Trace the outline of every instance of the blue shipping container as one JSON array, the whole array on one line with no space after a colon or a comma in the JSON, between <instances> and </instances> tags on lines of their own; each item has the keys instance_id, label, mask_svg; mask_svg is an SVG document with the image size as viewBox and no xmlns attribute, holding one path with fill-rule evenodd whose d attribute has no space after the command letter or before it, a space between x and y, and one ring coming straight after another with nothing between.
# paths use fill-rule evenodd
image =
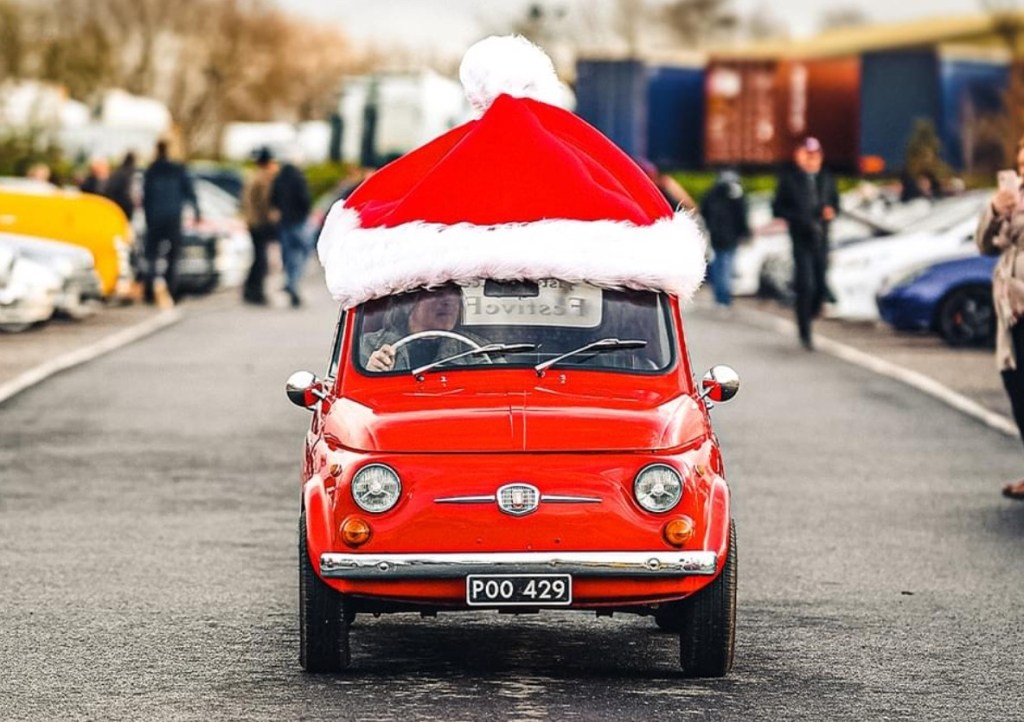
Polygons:
<instances>
[{"instance_id":1,"label":"blue shipping container","mask_svg":"<svg viewBox=\"0 0 1024 722\"><path fill-rule=\"evenodd\" d=\"M625 152L633 157L648 155L647 133L647 72L644 63L638 60L581 60L577 62L576 111L578 115L606 135Z\"/></svg>"},{"instance_id":2,"label":"blue shipping container","mask_svg":"<svg viewBox=\"0 0 1024 722\"><path fill-rule=\"evenodd\" d=\"M942 142L943 157L956 169L972 168L974 164L966 155L971 153L971 147L964 147L965 125L974 117L1000 113L1004 106L1004 94L1009 85L1009 64L982 60L955 58L943 58L940 62L940 76L941 98L936 127Z\"/></svg>"},{"instance_id":3,"label":"blue shipping container","mask_svg":"<svg viewBox=\"0 0 1024 722\"><path fill-rule=\"evenodd\" d=\"M647 100L647 155L658 167L667 169L698 168L703 164L704 109L704 93L705 71L701 67L655 66L648 69Z\"/></svg>"},{"instance_id":4,"label":"blue shipping container","mask_svg":"<svg viewBox=\"0 0 1024 722\"><path fill-rule=\"evenodd\" d=\"M974 59L942 58L934 48L920 51L867 53L862 56L861 113L861 156L881 156L888 171L900 170L904 162L907 142L916 120L925 119L932 121L941 142L941 158L957 171L970 165L970 159L964 157L965 150L963 142L965 125L973 115L997 112L1001 109L1003 93L1008 86L1009 72L1007 64Z\"/></svg>"},{"instance_id":5,"label":"blue shipping container","mask_svg":"<svg viewBox=\"0 0 1024 722\"><path fill-rule=\"evenodd\" d=\"M939 104L939 90L937 58L933 50L865 53L861 60L861 102L860 107L861 155L882 157L887 171L899 170L904 162L907 143L916 118L926 118L935 122Z\"/></svg>"}]
</instances>

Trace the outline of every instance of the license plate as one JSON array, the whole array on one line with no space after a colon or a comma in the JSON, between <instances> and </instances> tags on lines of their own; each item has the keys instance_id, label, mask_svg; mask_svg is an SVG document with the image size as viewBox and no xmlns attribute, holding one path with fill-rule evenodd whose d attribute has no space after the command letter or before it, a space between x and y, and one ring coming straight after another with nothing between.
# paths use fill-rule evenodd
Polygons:
<instances>
[{"instance_id":1,"label":"license plate","mask_svg":"<svg viewBox=\"0 0 1024 722\"><path fill-rule=\"evenodd\" d=\"M472 606L562 606L572 604L572 580L570 575L546 574L537 575L468 575L466 579L467 603Z\"/></svg>"}]
</instances>

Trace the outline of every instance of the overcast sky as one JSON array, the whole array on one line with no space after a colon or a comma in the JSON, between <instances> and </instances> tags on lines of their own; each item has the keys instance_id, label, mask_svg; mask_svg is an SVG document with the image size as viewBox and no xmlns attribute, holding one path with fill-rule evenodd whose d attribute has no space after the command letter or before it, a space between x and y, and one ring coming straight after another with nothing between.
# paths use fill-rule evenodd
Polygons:
<instances>
[{"instance_id":1,"label":"overcast sky","mask_svg":"<svg viewBox=\"0 0 1024 722\"><path fill-rule=\"evenodd\" d=\"M418 47L463 47L479 38L486 30L487 17L513 17L529 4L527 0L274 0L289 11L340 24L353 41L398 42ZM814 33L823 12L831 9L859 8L870 18L881 22L899 21L928 16L976 13L981 0L733 0L733 7L741 14L750 14L764 7L771 15L785 22L795 36ZM580 0L560 0L565 4Z\"/></svg>"}]
</instances>

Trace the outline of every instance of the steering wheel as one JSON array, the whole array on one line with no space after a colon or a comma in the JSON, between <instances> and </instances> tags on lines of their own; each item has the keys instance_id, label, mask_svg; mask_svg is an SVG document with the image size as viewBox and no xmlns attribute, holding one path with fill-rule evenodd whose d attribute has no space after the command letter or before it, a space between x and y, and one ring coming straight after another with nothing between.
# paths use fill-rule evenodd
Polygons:
<instances>
[{"instance_id":1,"label":"steering wheel","mask_svg":"<svg viewBox=\"0 0 1024 722\"><path fill-rule=\"evenodd\" d=\"M456 340L475 349L481 348L480 344L465 336L454 332L442 330L427 330L409 334L390 345L394 351L409 343L423 339L434 338L448 338Z\"/></svg>"},{"instance_id":2,"label":"steering wheel","mask_svg":"<svg viewBox=\"0 0 1024 722\"><path fill-rule=\"evenodd\" d=\"M431 338L449 338L460 342L474 349L479 349L483 347L472 339L460 334L451 331L441 330L426 330L410 334L402 338L391 344L393 351L396 351L403 346L414 341ZM481 357L483 361L490 364L494 361L486 354L482 354Z\"/></svg>"}]
</instances>

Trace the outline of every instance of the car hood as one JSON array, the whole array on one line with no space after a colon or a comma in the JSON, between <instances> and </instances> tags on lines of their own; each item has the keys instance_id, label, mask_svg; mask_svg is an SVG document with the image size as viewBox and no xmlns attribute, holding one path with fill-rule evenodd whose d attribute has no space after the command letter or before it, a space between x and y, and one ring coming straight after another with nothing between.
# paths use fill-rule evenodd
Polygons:
<instances>
[{"instance_id":1,"label":"car hood","mask_svg":"<svg viewBox=\"0 0 1024 722\"><path fill-rule=\"evenodd\" d=\"M490 392L398 393L358 400L349 398L336 401L326 415L324 435L337 446L364 452L536 452L647 451L677 448L703 438L707 432L705 416L699 402L687 395L667 396L642 390L616 394L553 391L539 388L524 392Z\"/></svg>"}]
</instances>

